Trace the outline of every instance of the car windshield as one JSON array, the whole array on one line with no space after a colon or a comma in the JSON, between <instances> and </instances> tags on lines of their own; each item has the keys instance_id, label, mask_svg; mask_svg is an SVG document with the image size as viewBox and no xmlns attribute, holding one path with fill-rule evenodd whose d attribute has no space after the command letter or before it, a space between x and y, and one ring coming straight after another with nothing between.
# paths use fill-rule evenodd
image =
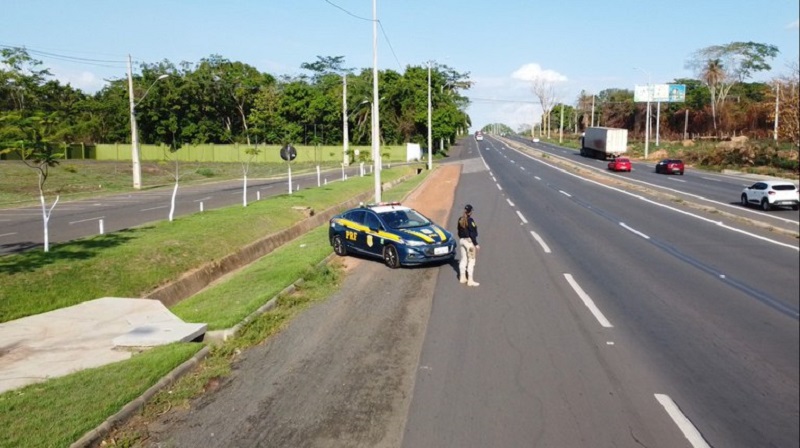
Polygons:
<instances>
[{"instance_id":1,"label":"car windshield","mask_svg":"<svg viewBox=\"0 0 800 448\"><path fill-rule=\"evenodd\" d=\"M410 209L405 210L394 210L385 212L381 214L381 217L387 226L397 229L409 228L427 226L431 224L429 220L422 215L415 211Z\"/></svg>"}]
</instances>

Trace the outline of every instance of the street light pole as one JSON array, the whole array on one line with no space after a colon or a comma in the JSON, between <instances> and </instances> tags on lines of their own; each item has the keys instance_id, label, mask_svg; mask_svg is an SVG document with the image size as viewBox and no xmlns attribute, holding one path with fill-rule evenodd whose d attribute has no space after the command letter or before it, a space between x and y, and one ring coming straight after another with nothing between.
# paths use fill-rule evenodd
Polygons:
<instances>
[{"instance_id":1,"label":"street light pole","mask_svg":"<svg viewBox=\"0 0 800 448\"><path fill-rule=\"evenodd\" d=\"M377 54L377 0L373 0L373 103L372 126L372 150L375 182L374 186L375 194L375 203L381 202L381 178L380 173L382 165L380 158L379 110L378 83Z\"/></svg>"},{"instance_id":2,"label":"street light pole","mask_svg":"<svg viewBox=\"0 0 800 448\"><path fill-rule=\"evenodd\" d=\"M646 74L648 78L647 90L646 115L646 130L645 141L644 156L647 160L649 153L649 140L651 125L650 105L653 94L650 73L638 67L635 67L635 69L639 70Z\"/></svg>"},{"instance_id":3,"label":"street light pole","mask_svg":"<svg viewBox=\"0 0 800 448\"><path fill-rule=\"evenodd\" d=\"M343 76L343 166L349 166L349 158L348 154L349 148L349 132L348 125L349 117L347 109L347 92L346 73Z\"/></svg>"},{"instance_id":4,"label":"street light pole","mask_svg":"<svg viewBox=\"0 0 800 448\"><path fill-rule=\"evenodd\" d=\"M432 170L432 114L431 91L431 61L428 61L427 96L428 117L427 126L428 158L428 170Z\"/></svg>"},{"instance_id":5,"label":"street light pole","mask_svg":"<svg viewBox=\"0 0 800 448\"><path fill-rule=\"evenodd\" d=\"M129 105L130 109L132 157L133 185L133 189L141 189L141 173L140 152L138 134L138 128L136 118L136 113L135 109L138 103L134 101L134 95L132 73L132 66L131 57L129 54L128 62ZM146 97L152 87L160 80L168 77L168 74L162 74L153 82L139 101L139 103Z\"/></svg>"}]
</instances>

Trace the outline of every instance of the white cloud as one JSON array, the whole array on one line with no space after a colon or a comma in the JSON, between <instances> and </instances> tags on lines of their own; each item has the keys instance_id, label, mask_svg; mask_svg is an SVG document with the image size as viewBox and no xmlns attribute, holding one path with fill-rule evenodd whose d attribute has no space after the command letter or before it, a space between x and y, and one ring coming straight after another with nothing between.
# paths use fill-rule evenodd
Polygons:
<instances>
[{"instance_id":1,"label":"white cloud","mask_svg":"<svg viewBox=\"0 0 800 448\"><path fill-rule=\"evenodd\" d=\"M567 77L553 70L547 69L543 69L539 64L533 63L529 63L524 65L511 74L512 78L524 81L530 81L539 80L556 83L569 81Z\"/></svg>"},{"instance_id":2,"label":"white cloud","mask_svg":"<svg viewBox=\"0 0 800 448\"><path fill-rule=\"evenodd\" d=\"M789 29L800 29L800 20L796 20L788 24L786 28Z\"/></svg>"},{"instance_id":3,"label":"white cloud","mask_svg":"<svg viewBox=\"0 0 800 448\"><path fill-rule=\"evenodd\" d=\"M54 67L51 71L56 79L63 85L69 84L74 88L79 89L85 93L92 94L102 89L102 88L109 83L96 73L85 71L78 71L67 69L60 67Z\"/></svg>"}]
</instances>

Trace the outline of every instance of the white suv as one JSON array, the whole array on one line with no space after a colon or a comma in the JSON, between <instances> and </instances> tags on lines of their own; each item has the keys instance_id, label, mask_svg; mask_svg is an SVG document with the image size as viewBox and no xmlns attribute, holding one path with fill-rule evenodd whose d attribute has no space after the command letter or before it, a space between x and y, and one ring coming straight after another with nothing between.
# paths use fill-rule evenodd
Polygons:
<instances>
[{"instance_id":1,"label":"white suv","mask_svg":"<svg viewBox=\"0 0 800 448\"><path fill-rule=\"evenodd\" d=\"M788 206L797 211L800 200L800 194L797 188L792 182L770 180L757 182L751 186L744 189L741 195L741 204L744 206L751 204L759 205L765 212L774 207Z\"/></svg>"}]
</instances>

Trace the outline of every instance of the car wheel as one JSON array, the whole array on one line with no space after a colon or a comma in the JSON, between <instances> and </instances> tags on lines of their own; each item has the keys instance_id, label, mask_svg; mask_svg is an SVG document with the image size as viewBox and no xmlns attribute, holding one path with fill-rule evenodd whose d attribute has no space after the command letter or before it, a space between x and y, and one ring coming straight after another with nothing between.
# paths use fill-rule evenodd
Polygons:
<instances>
[{"instance_id":1,"label":"car wheel","mask_svg":"<svg viewBox=\"0 0 800 448\"><path fill-rule=\"evenodd\" d=\"M767 199L762 199L761 204L761 209L764 211L769 211L771 207Z\"/></svg>"},{"instance_id":2,"label":"car wheel","mask_svg":"<svg viewBox=\"0 0 800 448\"><path fill-rule=\"evenodd\" d=\"M394 269L399 268L400 264L398 253L396 248L392 245L388 245L384 247L383 254L384 262L389 268Z\"/></svg>"},{"instance_id":3,"label":"car wheel","mask_svg":"<svg viewBox=\"0 0 800 448\"><path fill-rule=\"evenodd\" d=\"M684 175L684 171L680 171L679 175L680 173L680 175Z\"/></svg>"},{"instance_id":4,"label":"car wheel","mask_svg":"<svg viewBox=\"0 0 800 448\"><path fill-rule=\"evenodd\" d=\"M799 207L798 204L792 205L792 210L797 211Z\"/></svg>"},{"instance_id":5,"label":"car wheel","mask_svg":"<svg viewBox=\"0 0 800 448\"><path fill-rule=\"evenodd\" d=\"M746 194L742 194L741 197L741 205L745 207L749 205L748 199Z\"/></svg>"},{"instance_id":6,"label":"car wheel","mask_svg":"<svg viewBox=\"0 0 800 448\"><path fill-rule=\"evenodd\" d=\"M340 256L344 256L347 255L347 250L345 245L340 235L336 235L333 239L333 248L335 253Z\"/></svg>"}]
</instances>

